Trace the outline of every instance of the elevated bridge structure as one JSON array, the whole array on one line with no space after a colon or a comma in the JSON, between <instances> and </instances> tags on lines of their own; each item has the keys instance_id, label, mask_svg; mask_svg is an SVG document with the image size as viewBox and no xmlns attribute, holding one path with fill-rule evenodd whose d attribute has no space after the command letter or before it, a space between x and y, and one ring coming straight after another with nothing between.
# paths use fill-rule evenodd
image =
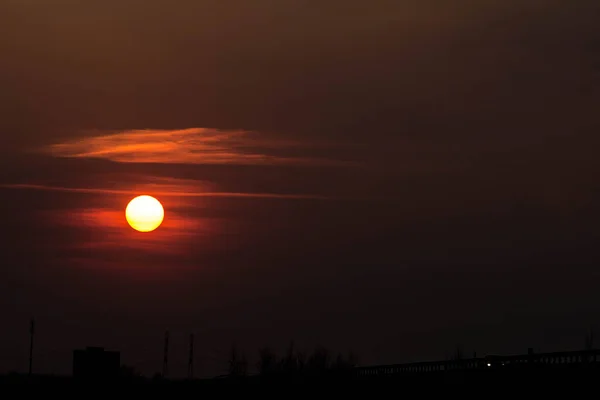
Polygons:
<instances>
[{"instance_id":1,"label":"elevated bridge structure","mask_svg":"<svg viewBox=\"0 0 600 400\"><path fill-rule=\"evenodd\" d=\"M354 369L355 376L360 377L392 376L402 374L422 374L449 371L474 371L528 369L556 369L574 367L592 367L600 368L600 350L586 350L580 351L541 353L529 353L521 355L510 355L506 356L490 355L480 358L441 361L421 362L387 365L358 367Z\"/></svg>"}]
</instances>

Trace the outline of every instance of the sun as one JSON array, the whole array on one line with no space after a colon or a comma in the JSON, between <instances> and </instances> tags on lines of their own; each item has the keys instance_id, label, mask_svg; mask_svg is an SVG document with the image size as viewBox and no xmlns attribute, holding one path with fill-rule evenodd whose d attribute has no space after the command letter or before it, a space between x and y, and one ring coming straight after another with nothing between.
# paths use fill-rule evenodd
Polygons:
<instances>
[{"instance_id":1,"label":"sun","mask_svg":"<svg viewBox=\"0 0 600 400\"><path fill-rule=\"evenodd\" d=\"M132 228L140 232L151 232L158 228L162 223L164 219L164 210L162 204L154 197L146 195L141 195L131 200L126 208L125 213L127 221Z\"/></svg>"}]
</instances>

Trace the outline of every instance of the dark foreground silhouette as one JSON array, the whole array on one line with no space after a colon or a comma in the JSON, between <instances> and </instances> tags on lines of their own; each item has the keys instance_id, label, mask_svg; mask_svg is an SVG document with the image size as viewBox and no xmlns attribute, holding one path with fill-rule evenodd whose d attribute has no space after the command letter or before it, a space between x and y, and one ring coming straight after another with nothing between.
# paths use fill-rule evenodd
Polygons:
<instances>
[{"instance_id":1,"label":"dark foreground silhouette","mask_svg":"<svg viewBox=\"0 0 600 400\"><path fill-rule=\"evenodd\" d=\"M297 358L285 357L276 362L268 352L263 352L261 362L266 364L259 363L259 373L252 375L247 374L242 366L233 364L235 357L230 360L230 371L229 375L209 379L191 379L173 380L160 377L147 378L136 375L129 368L121 368L119 375L50 376L19 374L9 374L0 377L0 384L5 383L121 383L213 385L297 384L326 383L339 384L362 383L382 383L389 382L409 384L440 383L524 383L575 382L582 383L600 378L600 350L586 350L586 351L528 354L512 356L489 356L478 358L379 366L358 367L338 360L329 364L317 363L317 357L313 357L303 364L299 364Z\"/></svg>"}]
</instances>

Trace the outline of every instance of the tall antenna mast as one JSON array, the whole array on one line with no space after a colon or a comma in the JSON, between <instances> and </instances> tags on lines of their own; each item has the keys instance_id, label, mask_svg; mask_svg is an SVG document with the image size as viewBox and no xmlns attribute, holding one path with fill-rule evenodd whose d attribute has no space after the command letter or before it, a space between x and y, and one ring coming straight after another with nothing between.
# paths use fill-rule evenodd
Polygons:
<instances>
[{"instance_id":1,"label":"tall antenna mast","mask_svg":"<svg viewBox=\"0 0 600 400\"><path fill-rule=\"evenodd\" d=\"M34 336L35 330L35 322L33 318L30 321L30 338L29 359L29 371L28 371L30 376L32 375L33 355Z\"/></svg>"},{"instance_id":2,"label":"tall antenna mast","mask_svg":"<svg viewBox=\"0 0 600 400\"><path fill-rule=\"evenodd\" d=\"M164 344L164 348L163 369L163 377L167 377L168 373L168 358L169 338L169 332L168 329L165 333Z\"/></svg>"},{"instance_id":3,"label":"tall antenna mast","mask_svg":"<svg viewBox=\"0 0 600 400\"><path fill-rule=\"evenodd\" d=\"M193 378L194 370L193 372L194 364L193 366L194 360L194 334L190 334L189 352L188 367L188 377L189 379L193 379Z\"/></svg>"}]
</instances>

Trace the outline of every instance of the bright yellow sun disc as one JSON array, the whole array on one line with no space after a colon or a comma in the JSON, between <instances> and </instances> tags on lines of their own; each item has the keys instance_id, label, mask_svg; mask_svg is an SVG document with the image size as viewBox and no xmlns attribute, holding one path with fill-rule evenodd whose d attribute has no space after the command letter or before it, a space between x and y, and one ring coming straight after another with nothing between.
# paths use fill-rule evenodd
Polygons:
<instances>
[{"instance_id":1,"label":"bright yellow sun disc","mask_svg":"<svg viewBox=\"0 0 600 400\"><path fill-rule=\"evenodd\" d=\"M164 217L164 210L162 204L155 198L147 195L143 195L135 198L129 202L125 212L127 221L132 228L140 232L150 232L155 230L162 224Z\"/></svg>"}]
</instances>

